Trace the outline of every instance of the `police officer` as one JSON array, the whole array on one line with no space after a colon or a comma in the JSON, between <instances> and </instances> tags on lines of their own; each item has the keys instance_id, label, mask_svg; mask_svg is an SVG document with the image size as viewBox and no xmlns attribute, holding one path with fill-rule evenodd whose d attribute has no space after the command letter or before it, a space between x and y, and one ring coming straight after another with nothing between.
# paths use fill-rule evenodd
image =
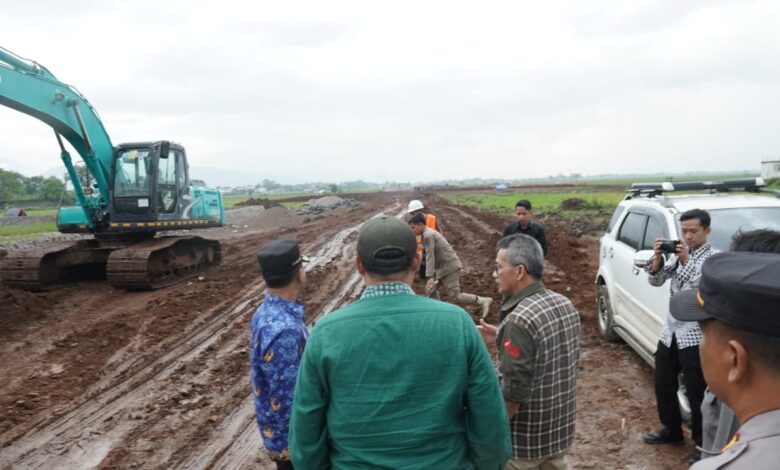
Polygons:
<instances>
[{"instance_id":1,"label":"police officer","mask_svg":"<svg viewBox=\"0 0 780 470\"><path fill-rule=\"evenodd\" d=\"M672 297L670 309L672 315L680 321L699 321L703 334L700 351L704 376L712 392L732 409L741 423L739 430L719 455L697 462L692 468L698 470L706 469L737 468L765 469L777 468L780 461L780 352L780 254L764 253L729 252L712 255L703 265L701 281L698 289L680 292Z\"/></svg>"}]
</instances>

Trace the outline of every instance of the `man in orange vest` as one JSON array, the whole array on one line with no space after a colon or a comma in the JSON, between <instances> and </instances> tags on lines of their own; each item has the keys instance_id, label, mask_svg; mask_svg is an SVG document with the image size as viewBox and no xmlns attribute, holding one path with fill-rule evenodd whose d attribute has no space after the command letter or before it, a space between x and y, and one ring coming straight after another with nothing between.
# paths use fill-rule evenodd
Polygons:
<instances>
[{"instance_id":1,"label":"man in orange vest","mask_svg":"<svg viewBox=\"0 0 780 470\"><path fill-rule=\"evenodd\" d=\"M425 217L425 223L427 227L440 233L442 233L441 225L435 215L429 213L427 214L424 213L424 204L419 200L411 200L407 209L407 220L409 220L417 214L423 214ZM417 235L417 252L421 254L422 258L422 261L419 272L419 276L422 280L426 278L426 267L423 240L422 235Z\"/></svg>"}]
</instances>

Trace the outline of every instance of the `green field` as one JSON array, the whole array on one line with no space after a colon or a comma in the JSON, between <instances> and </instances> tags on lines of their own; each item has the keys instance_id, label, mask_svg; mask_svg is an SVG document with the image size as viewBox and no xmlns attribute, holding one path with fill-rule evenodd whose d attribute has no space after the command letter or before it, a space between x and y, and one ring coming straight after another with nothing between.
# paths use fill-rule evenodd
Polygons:
<instances>
[{"instance_id":1,"label":"green field","mask_svg":"<svg viewBox=\"0 0 780 470\"><path fill-rule=\"evenodd\" d=\"M57 214L58 208L36 208L34 209L25 209L25 213L29 216L56 216Z\"/></svg>"},{"instance_id":2,"label":"green field","mask_svg":"<svg viewBox=\"0 0 780 470\"><path fill-rule=\"evenodd\" d=\"M500 213L512 213L516 202L521 199L528 199L532 204L534 212L547 212L560 210L561 203L565 200L575 198L583 199L585 201L584 210L611 210L625 197L625 191L582 191L570 190L566 191L541 189L537 191L490 193L460 193L440 194L441 197L453 203L485 209Z\"/></svg>"},{"instance_id":3,"label":"green field","mask_svg":"<svg viewBox=\"0 0 780 470\"><path fill-rule=\"evenodd\" d=\"M56 223L52 222L50 223L30 224L22 225L0 226L0 243L18 240L37 238L39 236L45 233L57 232Z\"/></svg>"}]
</instances>

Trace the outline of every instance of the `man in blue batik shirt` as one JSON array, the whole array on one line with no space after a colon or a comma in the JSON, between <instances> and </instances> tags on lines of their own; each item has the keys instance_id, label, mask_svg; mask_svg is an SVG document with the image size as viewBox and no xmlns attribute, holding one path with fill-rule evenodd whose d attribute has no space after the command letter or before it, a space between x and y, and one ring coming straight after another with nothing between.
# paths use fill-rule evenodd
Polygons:
<instances>
[{"instance_id":1,"label":"man in blue batik shirt","mask_svg":"<svg viewBox=\"0 0 780 470\"><path fill-rule=\"evenodd\" d=\"M265 299L253 316L251 324L250 355L251 381L253 389L257 423L267 451L279 470L293 469L288 450L288 430L294 390L301 357L308 333L304 320L304 309L298 298L306 282L305 270L301 266L309 259L300 254L298 242L290 237L271 241L256 253L266 285Z\"/></svg>"}]
</instances>

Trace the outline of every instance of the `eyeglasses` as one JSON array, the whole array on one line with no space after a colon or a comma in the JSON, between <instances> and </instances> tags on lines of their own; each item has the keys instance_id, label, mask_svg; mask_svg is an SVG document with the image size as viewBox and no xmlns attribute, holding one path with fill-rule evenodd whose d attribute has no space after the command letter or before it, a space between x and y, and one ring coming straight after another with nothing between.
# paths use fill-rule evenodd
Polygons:
<instances>
[{"instance_id":1,"label":"eyeglasses","mask_svg":"<svg viewBox=\"0 0 780 470\"><path fill-rule=\"evenodd\" d=\"M494 268L494 272L497 274L505 267L519 268L521 267L525 269L526 269L524 265L523 264L515 265L508 264L506 265L502 265L498 263L496 263Z\"/></svg>"}]
</instances>

